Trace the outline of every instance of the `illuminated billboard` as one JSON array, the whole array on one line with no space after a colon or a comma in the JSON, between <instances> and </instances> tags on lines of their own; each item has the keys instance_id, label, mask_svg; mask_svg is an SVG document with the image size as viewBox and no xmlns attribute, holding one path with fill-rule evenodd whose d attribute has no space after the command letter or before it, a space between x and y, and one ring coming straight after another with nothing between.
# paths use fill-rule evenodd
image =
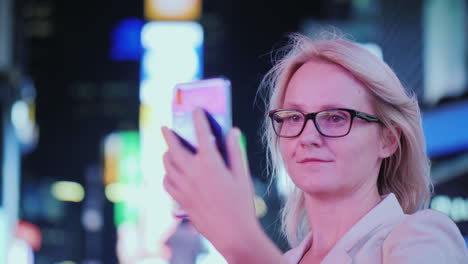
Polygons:
<instances>
[{"instance_id":1,"label":"illuminated billboard","mask_svg":"<svg viewBox=\"0 0 468 264\"><path fill-rule=\"evenodd\" d=\"M147 20L168 20L179 21L196 20L200 17L202 8L202 0L145 0L144 5L144 10L145 16Z\"/></svg>"}]
</instances>

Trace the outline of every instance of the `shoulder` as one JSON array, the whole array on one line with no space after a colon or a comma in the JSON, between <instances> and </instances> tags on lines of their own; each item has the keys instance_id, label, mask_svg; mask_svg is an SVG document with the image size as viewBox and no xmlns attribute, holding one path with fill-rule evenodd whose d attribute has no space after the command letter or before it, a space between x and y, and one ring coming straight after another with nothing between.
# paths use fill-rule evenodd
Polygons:
<instances>
[{"instance_id":1,"label":"shoulder","mask_svg":"<svg viewBox=\"0 0 468 264\"><path fill-rule=\"evenodd\" d=\"M383 257L384 263L468 263L468 255L465 243L458 228L450 218L443 214L433 210L424 210L408 216L393 229L384 241L383 246Z\"/></svg>"}]
</instances>

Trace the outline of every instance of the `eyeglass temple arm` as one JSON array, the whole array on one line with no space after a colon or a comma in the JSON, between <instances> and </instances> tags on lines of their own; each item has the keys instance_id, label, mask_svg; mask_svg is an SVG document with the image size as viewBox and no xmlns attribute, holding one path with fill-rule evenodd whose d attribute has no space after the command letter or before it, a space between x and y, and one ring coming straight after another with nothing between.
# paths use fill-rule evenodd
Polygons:
<instances>
[{"instance_id":1,"label":"eyeglass temple arm","mask_svg":"<svg viewBox=\"0 0 468 264\"><path fill-rule=\"evenodd\" d=\"M360 117L360 118L365 120L369 122L380 122L380 119L378 117L364 113L360 112L356 112L356 116Z\"/></svg>"}]
</instances>

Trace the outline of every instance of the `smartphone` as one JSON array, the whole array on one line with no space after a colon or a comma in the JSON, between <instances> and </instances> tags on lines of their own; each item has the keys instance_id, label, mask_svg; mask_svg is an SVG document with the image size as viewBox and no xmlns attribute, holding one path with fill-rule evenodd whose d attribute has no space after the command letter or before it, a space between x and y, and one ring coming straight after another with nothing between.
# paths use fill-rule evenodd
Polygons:
<instances>
[{"instance_id":1,"label":"smartphone","mask_svg":"<svg viewBox=\"0 0 468 264\"><path fill-rule=\"evenodd\" d=\"M211 133L214 137L217 148L223 159L227 167L230 167L225 140L225 133L223 133L223 129L213 116L206 110L204 110L205 116L208 121ZM194 154L197 153L197 148L185 139L178 134L177 132L173 131L173 132L178 138L181 145Z\"/></svg>"},{"instance_id":2,"label":"smartphone","mask_svg":"<svg viewBox=\"0 0 468 264\"><path fill-rule=\"evenodd\" d=\"M203 108L209 122L211 131L216 142L217 147L227 166L229 166L229 162L225 142L225 137L232 125L231 100L231 84L229 80L225 78L213 78L184 83L180 83L175 86L172 104L172 129L178 137L181 144L193 153L197 152L197 145L195 132L193 124L192 115L193 110L197 107ZM188 218L187 214L176 203L174 215L179 218Z\"/></svg>"}]
</instances>

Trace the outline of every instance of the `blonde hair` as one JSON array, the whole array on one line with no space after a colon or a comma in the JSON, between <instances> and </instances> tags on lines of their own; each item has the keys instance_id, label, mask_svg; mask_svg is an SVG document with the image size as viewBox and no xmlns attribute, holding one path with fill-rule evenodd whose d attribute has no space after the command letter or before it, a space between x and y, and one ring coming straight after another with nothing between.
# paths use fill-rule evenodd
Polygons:
<instances>
[{"instance_id":1,"label":"blonde hair","mask_svg":"<svg viewBox=\"0 0 468 264\"><path fill-rule=\"evenodd\" d=\"M400 81L390 67L382 60L375 56L359 45L348 40L334 33L325 32L317 41L300 34L294 34L290 36L290 44L283 50L284 54L263 79L261 87L268 92L267 110L265 114L263 139L268 149L267 154L268 174L277 176L284 172L284 165L278 146L278 140L272 129L268 115L268 111L282 106L287 85L292 76L299 67L309 61L315 59L321 60L341 66L367 87L375 102L376 115L380 118L384 126L388 127L393 135L400 139L398 148L393 155L383 160L380 170L377 184L380 195L394 193L405 213L410 214L427 207L430 199L432 188L430 177L430 163L427 157L426 152L420 112L416 96L406 91ZM309 231L308 220L306 216L304 193L295 186L288 195L285 205L282 211L282 231L291 246L296 246ZM278 178L273 176L272 181Z\"/></svg>"}]
</instances>

